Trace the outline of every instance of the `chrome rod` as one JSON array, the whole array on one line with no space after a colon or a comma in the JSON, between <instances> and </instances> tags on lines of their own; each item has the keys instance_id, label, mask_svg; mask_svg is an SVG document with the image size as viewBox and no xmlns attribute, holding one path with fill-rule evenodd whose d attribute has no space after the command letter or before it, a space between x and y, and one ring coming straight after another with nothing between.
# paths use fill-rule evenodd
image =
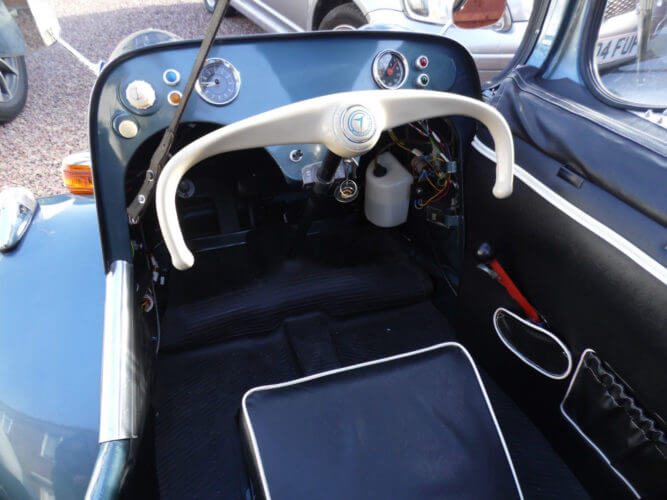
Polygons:
<instances>
[{"instance_id":1,"label":"chrome rod","mask_svg":"<svg viewBox=\"0 0 667 500\"><path fill-rule=\"evenodd\" d=\"M125 261L114 261L106 278L106 287L102 367L99 440L101 443L111 441L138 437L139 422L145 388L145 379L139 350L140 346L134 318L133 297L133 265Z\"/></svg>"}]
</instances>

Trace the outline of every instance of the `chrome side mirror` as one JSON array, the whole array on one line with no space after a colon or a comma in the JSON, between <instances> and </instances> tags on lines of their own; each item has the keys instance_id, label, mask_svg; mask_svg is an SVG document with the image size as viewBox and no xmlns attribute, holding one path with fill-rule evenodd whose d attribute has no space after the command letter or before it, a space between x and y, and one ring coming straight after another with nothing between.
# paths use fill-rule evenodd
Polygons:
<instances>
[{"instance_id":1,"label":"chrome side mirror","mask_svg":"<svg viewBox=\"0 0 667 500\"><path fill-rule=\"evenodd\" d=\"M403 0L404 10L409 18L423 22L443 25L442 34L453 24L459 28L474 29L493 25L501 19L506 9L507 0Z\"/></svg>"},{"instance_id":2,"label":"chrome side mirror","mask_svg":"<svg viewBox=\"0 0 667 500\"><path fill-rule=\"evenodd\" d=\"M452 7L452 19L455 26L466 29L473 29L491 26L499 22L503 17L507 11L507 0L454 0Z\"/></svg>"},{"instance_id":3,"label":"chrome side mirror","mask_svg":"<svg viewBox=\"0 0 667 500\"><path fill-rule=\"evenodd\" d=\"M32 192L23 187L9 187L0 191L0 252L6 252L17 246L29 227L33 219L37 206L37 202Z\"/></svg>"}]
</instances>

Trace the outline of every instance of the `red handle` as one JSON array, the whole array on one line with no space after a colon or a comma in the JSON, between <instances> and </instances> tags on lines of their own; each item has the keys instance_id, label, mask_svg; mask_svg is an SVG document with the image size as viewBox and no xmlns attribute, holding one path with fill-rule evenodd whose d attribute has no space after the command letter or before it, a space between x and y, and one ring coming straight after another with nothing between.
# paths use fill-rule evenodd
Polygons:
<instances>
[{"instance_id":1,"label":"red handle","mask_svg":"<svg viewBox=\"0 0 667 500\"><path fill-rule=\"evenodd\" d=\"M513 299L523 310L527 317L534 323L541 323L542 321L540 316L535 308L533 307L511 279L497 259L493 259L488 262L488 264L498 276L497 281L506 289L508 293Z\"/></svg>"}]
</instances>

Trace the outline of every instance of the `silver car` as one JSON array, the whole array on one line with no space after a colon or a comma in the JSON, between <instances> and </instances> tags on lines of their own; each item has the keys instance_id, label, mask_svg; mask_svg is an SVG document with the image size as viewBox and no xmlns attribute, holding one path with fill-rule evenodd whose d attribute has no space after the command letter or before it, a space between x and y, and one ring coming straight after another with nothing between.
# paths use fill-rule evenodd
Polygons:
<instances>
[{"instance_id":1,"label":"silver car","mask_svg":"<svg viewBox=\"0 0 667 500\"><path fill-rule=\"evenodd\" d=\"M437 0L354 0L344 3L334 0L231 0L231 5L238 11L269 32L290 32L338 29L355 29L367 24L374 26L445 35L458 41L470 50L476 62L482 81L490 80L507 66L522 41L533 5L533 0L508 0L504 16L494 25L488 28L470 30L454 27L443 14L442 2ZM217 0L204 0L208 10L212 11Z\"/></svg>"}]
</instances>

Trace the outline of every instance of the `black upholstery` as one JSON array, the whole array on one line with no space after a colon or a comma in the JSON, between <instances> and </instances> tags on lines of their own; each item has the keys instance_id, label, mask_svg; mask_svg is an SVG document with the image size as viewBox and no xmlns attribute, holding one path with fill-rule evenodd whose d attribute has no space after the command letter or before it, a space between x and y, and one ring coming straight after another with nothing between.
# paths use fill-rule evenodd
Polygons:
<instances>
[{"instance_id":1,"label":"black upholstery","mask_svg":"<svg viewBox=\"0 0 667 500\"><path fill-rule=\"evenodd\" d=\"M362 499L374 498L415 499L442 498L499 499L521 497L513 466L478 372L467 352L458 343L445 343L415 352L338 370L291 382L251 390L244 396L242 421L256 496L275 499Z\"/></svg>"}]
</instances>

